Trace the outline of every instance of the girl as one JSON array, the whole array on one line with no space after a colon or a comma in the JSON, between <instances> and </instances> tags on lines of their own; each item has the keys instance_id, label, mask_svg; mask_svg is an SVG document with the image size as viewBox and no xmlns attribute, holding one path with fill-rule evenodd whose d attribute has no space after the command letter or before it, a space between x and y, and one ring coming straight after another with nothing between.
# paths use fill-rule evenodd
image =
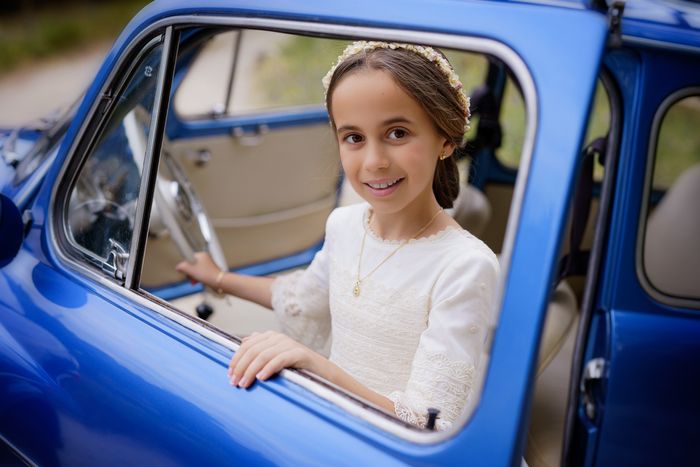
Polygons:
<instances>
[{"instance_id":1,"label":"girl","mask_svg":"<svg viewBox=\"0 0 700 467\"><path fill-rule=\"evenodd\" d=\"M458 171L452 154L461 146L469 119L469 104L459 80L446 58L431 47L381 42L357 42L348 46L324 80L330 121L337 138L342 166L355 191L368 203L334 209L327 222L324 246L307 269L275 278L250 277L219 270L207 253L197 253L194 263L182 262L176 268L192 279L275 310L284 333L268 332L244 338L228 369L232 385L247 389L256 379L265 380L284 368L304 368L418 426L426 426L429 407L440 409L436 427L445 430L464 410L478 375L498 277L498 261L489 248L458 225L443 209L451 207L459 189Z\"/></svg>"}]
</instances>

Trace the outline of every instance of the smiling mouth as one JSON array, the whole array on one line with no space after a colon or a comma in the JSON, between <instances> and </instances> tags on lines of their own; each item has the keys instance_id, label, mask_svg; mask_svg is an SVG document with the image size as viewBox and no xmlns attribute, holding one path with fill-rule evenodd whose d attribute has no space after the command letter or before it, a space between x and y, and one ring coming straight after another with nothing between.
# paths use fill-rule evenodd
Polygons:
<instances>
[{"instance_id":1,"label":"smiling mouth","mask_svg":"<svg viewBox=\"0 0 700 467\"><path fill-rule=\"evenodd\" d=\"M403 180L403 178L396 178L398 179L390 180L385 182L379 183L372 183L370 182L364 183L368 186L372 188L377 190L386 189L395 185Z\"/></svg>"}]
</instances>

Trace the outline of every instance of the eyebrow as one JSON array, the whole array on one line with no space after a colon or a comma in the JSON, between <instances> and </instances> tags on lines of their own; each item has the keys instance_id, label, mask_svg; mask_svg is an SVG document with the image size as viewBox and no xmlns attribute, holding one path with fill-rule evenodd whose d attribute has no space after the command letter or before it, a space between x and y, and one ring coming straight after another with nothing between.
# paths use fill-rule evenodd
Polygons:
<instances>
[{"instance_id":1,"label":"eyebrow","mask_svg":"<svg viewBox=\"0 0 700 467\"><path fill-rule=\"evenodd\" d=\"M401 116L397 116L388 119L382 122L381 121L381 126L387 126L398 123L412 123L412 121L405 117ZM345 126L338 127L336 132L339 133L343 131L355 131L359 130L359 127L352 125L343 125Z\"/></svg>"}]
</instances>

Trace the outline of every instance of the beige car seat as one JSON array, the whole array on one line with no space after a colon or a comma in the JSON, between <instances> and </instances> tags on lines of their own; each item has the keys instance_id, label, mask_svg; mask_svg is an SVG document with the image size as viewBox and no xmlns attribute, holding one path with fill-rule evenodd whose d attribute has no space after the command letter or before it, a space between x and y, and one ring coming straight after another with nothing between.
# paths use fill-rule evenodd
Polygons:
<instances>
[{"instance_id":1,"label":"beige car seat","mask_svg":"<svg viewBox=\"0 0 700 467\"><path fill-rule=\"evenodd\" d=\"M548 307L540 350L525 453L525 459L530 467L553 467L561 465L561 452L568 397L571 367L578 321L578 311L577 302L573 291L566 281L562 281L555 290Z\"/></svg>"},{"instance_id":2,"label":"beige car seat","mask_svg":"<svg viewBox=\"0 0 700 467\"><path fill-rule=\"evenodd\" d=\"M474 235L480 237L491 218L491 206L486 196L482 191L470 184L466 184L461 186L459 194L453 204L453 208L446 210L460 225Z\"/></svg>"},{"instance_id":3,"label":"beige car seat","mask_svg":"<svg viewBox=\"0 0 700 467\"><path fill-rule=\"evenodd\" d=\"M560 465L560 459L569 386L569 377L578 319L578 307L575 293L566 281L561 281L553 292L548 307L539 352L535 387L532 410L525 455L525 460L530 467L546 466L551 467ZM449 211L461 226L477 236L483 232L491 217L490 203L482 191L469 184L461 189L453 209Z\"/></svg>"},{"instance_id":4,"label":"beige car seat","mask_svg":"<svg viewBox=\"0 0 700 467\"><path fill-rule=\"evenodd\" d=\"M700 213L697 206L700 201L700 164L696 164L681 174L649 216L644 243L644 270L651 284L660 291L673 296L697 298L700 294L700 280L697 273L700 268Z\"/></svg>"}]
</instances>

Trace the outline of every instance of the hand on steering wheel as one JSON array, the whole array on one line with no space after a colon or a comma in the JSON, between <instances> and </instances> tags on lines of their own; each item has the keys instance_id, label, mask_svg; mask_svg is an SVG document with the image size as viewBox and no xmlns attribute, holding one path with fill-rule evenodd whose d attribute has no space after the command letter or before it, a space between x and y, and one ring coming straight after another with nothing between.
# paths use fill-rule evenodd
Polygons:
<instances>
[{"instance_id":1,"label":"hand on steering wheel","mask_svg":"<svg viewBox=\"0 0 700 467\"><path fill-rule=\"evenodd\" d=\"M222 270L218 266L213 260L211 256L208 252L198 252L194 254L192 261L181 261L176 267L177 271L187 276L192 282L198 282L213 288L217 288L216 282Z\"/></svg>"},{"instance_id":2,"label":"hand on steering wheel","mask_svg":"<svg viewBox=\"0 0 700 467\"><path fill-rule=\"evenodd\" d=\"M228 265L216 233L204 207L181 166L167 151L167 137L163 136L159 174L157 178L152 215L158 215L168 230L176 246L185 260L198 270L201 259L206 256L208 262L204 272L216 271L213 281L209 276L192 275L192 278L204 284L204 299L197 312L201 318L207 319L212 311L207 299L215 294L212 287L220 270L227 270ZM124 119L125 128L130 148L134 154L145 154L147 143L147 130L150 126L151 115L143 108L137 105ZM177 265L178 271L182 267L184 262Z\"/></svg>"}]
</instances>

